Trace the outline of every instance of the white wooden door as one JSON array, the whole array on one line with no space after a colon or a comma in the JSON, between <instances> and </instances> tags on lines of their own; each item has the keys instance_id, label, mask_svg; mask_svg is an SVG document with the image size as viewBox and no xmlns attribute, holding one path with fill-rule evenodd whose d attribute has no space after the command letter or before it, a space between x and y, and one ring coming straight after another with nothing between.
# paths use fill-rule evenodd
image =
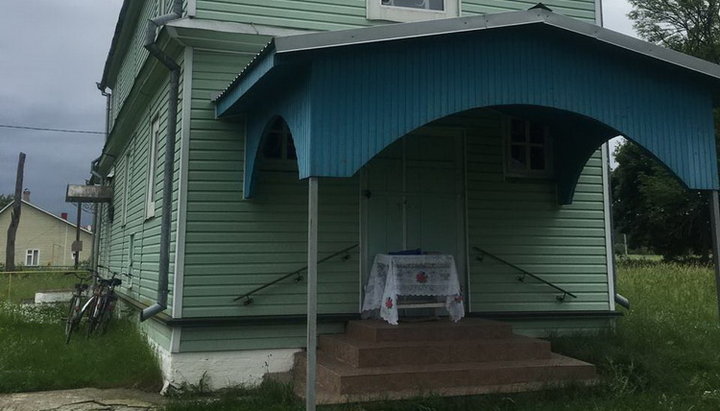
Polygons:
<instances>
[{"instance_id":1,"label":"white wooden door","mask_svg":"<svg viewBox=\"0 0 720 411\"><path fill-rule=\"evenodd\" d=\"M393 144L369 162L364 171L361 194L362 208L363 251L362 284L365 285L375 254L414 249L454 255L461 283L465 290L466 268L464 176L463 137L456 132L440 133L433 129L427 129L409 135Z\"/></svg>"}]
</instances>

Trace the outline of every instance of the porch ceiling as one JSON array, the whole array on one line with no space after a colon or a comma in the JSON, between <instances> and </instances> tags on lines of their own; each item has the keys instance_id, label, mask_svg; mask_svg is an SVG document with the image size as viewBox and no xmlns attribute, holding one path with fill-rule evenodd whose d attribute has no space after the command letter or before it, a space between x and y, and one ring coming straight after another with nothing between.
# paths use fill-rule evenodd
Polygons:
<instances>
[{"instance_id":1,"label":"porch ceiling","mask_svg":"<svg viewBox=\"0 0 720 411\"><path fill-rule=\"evenodd\" d=\"M590 155L606 140L620 134L637 142L661 161L691 189L718 189L718 182L712 111L720 93L720 66L637 40L596 26L539 9L527 11L279 38L268 45L216 99L216 115L222 118L244 113L247 120L245 197L251 196L255 159L267 125L275 116L282 116L290 128L297 149L300 177L318 176L349 177L384 148L403 135L434 120L473 108L491 107L522 117L535 117L552 125L562 134L558 154L558 189L561 204L570 202L578 176Z\"/></svg>"}]
</instances>

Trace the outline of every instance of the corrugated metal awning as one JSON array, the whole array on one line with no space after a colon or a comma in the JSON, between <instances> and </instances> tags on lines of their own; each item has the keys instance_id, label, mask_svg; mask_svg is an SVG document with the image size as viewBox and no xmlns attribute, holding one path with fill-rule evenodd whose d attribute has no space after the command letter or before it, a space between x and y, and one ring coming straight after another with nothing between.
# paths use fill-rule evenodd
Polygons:
<instances>
[{"instance_id":1,"label":"corrugated metal awning","mask_svg":"<svg viewBox=\"0 0 720 411\"><path fill-rule=\"evenodd\" d=\"M565 128L558 182L561 203L570 202L578 175L591 154L607 139L621 134L640 144L666 165L691 189L717 189L718 183L712 111L720 86L720 66L653 45L597 26L539 9L525 11L277 38L266 47L215 100L218 118L243 112L248 120L246 170L254 170L254 160L267 123L279 115L284 118L291 130L297 148L300 177L317 176L350 177L371 158L401 136L436 119L473 108L490 107L516 112L523 109L554 123L575 125ZM252 172L245 177L245 197L252 193Z\"/></svg>"}]
</instances>

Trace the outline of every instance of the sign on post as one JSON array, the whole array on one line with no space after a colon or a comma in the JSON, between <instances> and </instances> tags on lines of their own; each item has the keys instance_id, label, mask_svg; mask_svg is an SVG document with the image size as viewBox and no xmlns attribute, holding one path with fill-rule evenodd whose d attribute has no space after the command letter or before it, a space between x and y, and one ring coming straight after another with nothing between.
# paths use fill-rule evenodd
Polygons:
<instances>
[{"instance_id":1,"label":"sign on post","mask_svg":"<svg viewBox=\"0 0 720 411\"><path fill-rule=\"evenodd\" d=\"M71 248L72 251L75 252L79 252L83 250L83 242L81 241L73 241Z\"/></svg>"}]
</instances>

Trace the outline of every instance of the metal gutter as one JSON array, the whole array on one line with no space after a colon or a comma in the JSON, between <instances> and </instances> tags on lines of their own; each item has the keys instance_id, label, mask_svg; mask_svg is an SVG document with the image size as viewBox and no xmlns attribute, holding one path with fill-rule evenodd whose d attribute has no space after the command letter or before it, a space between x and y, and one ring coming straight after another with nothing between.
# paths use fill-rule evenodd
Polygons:
<instances>
[{"instance_id":1,"label":"metal gutter","mask_svg":"<svg viewBox=\"0 0 720 411\"><path fill-rule=\"evenodd\" d=\"M256 24L220 21L215 20L197 19L187 17L167 23L167 28L202 30L222 33L245 34L278 37L316 33L319 31L313 30L286 28Z\"/></svg>"},{"instance_id":2,"label":"metal gutter","mask_svg":"<svg viewBox=\"0 0 720 411\"><path fill-rule=\"evenodd\" d=\"M149 20L147 25L144 46L152 56L159 60L170 72L170 76L167 109L167 121L165 153L163 176L162 207L157 295L156 303L142 310L140 314L140 322L158 314L167 308L168 293L169 259L171 226L173 174L175 161L175 148L179 84L181 68L173 58L160 49L156 42L157 30L170 21L181 18L182 10L182 0L173 0L173 12Z\"/></svg>"},{"instance_id":3,"label":"metal gutter","mask_svg":"<svg viewBox=\"0 0 720 411\"><path fill-rule=\"evenodd\" d=\"M181 122L181 136L179 181L176 229L174 272L173 282L172 317L182 317L182 309L184 274L186 229L185 224L187 213L188 176L189 162L190 128L191 116L183 115ZM188 47L184 51L183 91L182 98L182 113L190 113L192 104L192 81L194 50Z\"/></svg>"}]
</instances>

